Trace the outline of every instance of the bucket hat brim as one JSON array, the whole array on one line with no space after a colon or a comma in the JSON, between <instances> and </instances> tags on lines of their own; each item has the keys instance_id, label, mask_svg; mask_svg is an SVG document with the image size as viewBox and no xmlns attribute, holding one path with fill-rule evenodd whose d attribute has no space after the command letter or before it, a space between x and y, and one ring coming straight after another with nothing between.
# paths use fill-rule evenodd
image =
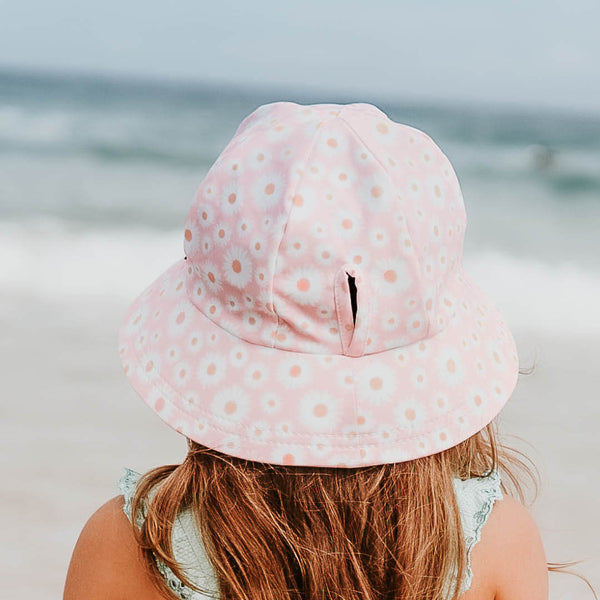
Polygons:
<instances>
[{"instance_id":1,"label":"bucket hat brim","mask_svg":"<svg viewBox=\"0 0 600 600\"><path fill-rule=\"evenodd\" d=\"M342 467L354 467L411 460L448 449L478 432L494 419L509 398L518 380L518 357L515 342L499 310L460 267L446 298L451 307L445 328L433 336L411 344L357 357L335 354L314 354L258 345L241 339L238 332L217 324L191 301L186 284L187 262L182 258L161 275L129 306L119 332L120 357L127 376L137 393L164 422L191 440L230 455L273 464Z\"/></svg>"}]
</instances>

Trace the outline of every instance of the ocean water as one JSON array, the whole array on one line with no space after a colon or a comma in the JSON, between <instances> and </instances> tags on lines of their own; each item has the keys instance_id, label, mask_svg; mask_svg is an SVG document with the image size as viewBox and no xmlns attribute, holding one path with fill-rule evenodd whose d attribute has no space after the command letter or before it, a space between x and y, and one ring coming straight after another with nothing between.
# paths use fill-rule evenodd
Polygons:
<instances>
[{"instance_id":1,"label":"ocean water","mask_svg":"<svg viewBox=\"0 0 600 600\"><path fill-rule=\"evenodd\" d=\"M600 317L595 309L600 302L600 117L519 112L481 107L410 105L362 97L338 97L251 90L74 77L52 77L0 71L0 256L0 294L23 293L66 300L79 294L106 298L135 295L158 271L181 256L181 228L196 188L245 115L264 102L289 99L300 103L368 101L376 104L393 119L425 130L451 159L461 183L468 217L465 245L465 268L495 300L513 327L582 333L600 333Z\"/></svg>"},{"instance_id":2,"label":"ocean water","mask_svg":"<svg viewBox=\"0 0 600 600\"><path fill-rule=\"evenodd\" d=\"M461 183L468 219L465 242L464 268L499 307L516 337L523 367L532 363L531 344L541 349L536 374L523 378L503 414L508 431L522 436L542 472L543 494L534 508L549 560L590 559L581 569L600 589L600 563L597 465L600 452L597 431L600 414L597 367L600 351L600 117L536 112L518 112L492 107L413 105L370 98L171 84L0 72L0 352L4 400L0 406L0 454L3 458L0 528L5 543L0 554L0 572L8 598L59 597L74 543L88 516L115 493L122 466L141 470L182 459L185 444L138 400L122 374L117 355L117 328L127 303L183 253L183 223L198 185L243 118L260 104L280 100L300 102L373 102L393 119L427 131L450 159ZM551 599L592 597L574 579L552 578Z\"/></svg>"}]
</instances>

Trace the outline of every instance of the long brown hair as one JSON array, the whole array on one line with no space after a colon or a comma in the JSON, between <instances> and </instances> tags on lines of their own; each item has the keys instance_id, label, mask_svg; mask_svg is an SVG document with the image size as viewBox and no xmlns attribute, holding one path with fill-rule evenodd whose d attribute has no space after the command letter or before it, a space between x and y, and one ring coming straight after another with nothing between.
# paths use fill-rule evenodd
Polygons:
<instances>
[{"instance_id":1,"label":"long brown hair","mask_svg":"<svg viewBox=\"0 0 600 600\"><path fill-rule=\"evenodd\" d=\"M334 600L457 600L460 587L448 588L448 581L462 582L468 560L452 478L485 477L495 470L501 474L503 491L525 501L525 479L529 479L537 496L539 477L534 465L521 452L499 443L495 421L483 430L446 451L412 461L353 468L287 466L256 462L227 455L191 441L186 459L179 465L168 465L151 470L140 479L132 505L133 515L142 509L146 520L135 534L148 569L160 590L168 597L172 594L158 571L155 557L160 558L186 586L207 593L190 582L172 554L171 531L176 515L185 507L192 506L207 555L217 577L221 600ZM565 565L549 564L549 570L564 570Z\"/></svg>"}]
</instances>

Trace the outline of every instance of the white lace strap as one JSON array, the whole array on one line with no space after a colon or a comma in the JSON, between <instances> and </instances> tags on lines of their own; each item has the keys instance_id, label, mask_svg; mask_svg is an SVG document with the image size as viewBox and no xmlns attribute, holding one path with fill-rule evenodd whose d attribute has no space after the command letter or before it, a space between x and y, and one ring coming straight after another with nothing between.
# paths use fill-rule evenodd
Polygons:
<instances>
[{"instance_id":1,"label":"white lace strap","mask_svg":"<svg viewBox=\"0 0 600 600\"><path fill-rule=\"evenodd\" d=\"M165 563L155 556L158 569L169 587L180 600L214 600L218 598L218 584L214 572L207 559L199 535L194 526L193 517L188 509L179 516L173 526L172 533L172 542L174 559L182 566L188 578L197 586L213 590L212 595L202 594L186 586L182 582ZM132 520L132 502L141 474L125 467L125 471L118 483L118 487L125 500L123 510L130 521ZM144 515L138 510L136 525L140 528L144 521ZM190 538L193 534L194 547Z\"/></svg>"},{"instance_id":2,"label":"white lace strap","mask_svg":"<svg viewBox=\"0 0 600 600\"><path fill-rule=\"evenodd\" d=\"M463 480L457 478L453 481L457 501L459 508L467 552L467 571L462 590L463 593L470 588L473 576L471 565L471 552L476 543L480 541L482 530L491 512L495 501L503 498L500 475L497 471L492 471L488 476Z\"/></svg>"}]
</instances>

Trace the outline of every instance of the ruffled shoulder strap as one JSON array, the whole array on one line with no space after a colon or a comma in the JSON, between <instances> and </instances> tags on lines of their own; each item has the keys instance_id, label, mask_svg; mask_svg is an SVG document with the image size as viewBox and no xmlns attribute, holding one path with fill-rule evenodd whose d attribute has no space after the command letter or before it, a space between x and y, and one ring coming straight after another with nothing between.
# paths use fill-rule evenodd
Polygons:
<instances>
[{"instance_id":1,"label":"ruffled shoulder strap","mask_svg":"<svg viewBox=\"0 0 600 600\"><path fill-rule=\"evenodd\" d=\"M180 600L214 600L219 597L217 579L205 553L191 510L186 508L177 518L172 528L172 545L174 558L180 564L186 575L194 584L208 590L210 594L203 594L186 586L164 562L155 557L158 569L169 587ZM118 483L118 488L124 498L123 511L132 522L132 501L141 475L133 470L126 468ZM145 515L139 511L136 517L136 527L141 527L144 521Z\"/></svg>"},{"instance_id":2,"label":"ruffled shoulder strap","mask_svg":"<svg viewBox=\"0 0 600 600\"><path fill-rule=\"evenodd\" d=\"M462 591L468 590L471 586L473 575L471 564L471 553L474 546L480 541L482 530L491 512L495 501L503 498L500 474L496 471L492 471L488 476L471 478L464 480L457 478L453 481L456 498L460 513L462 526L467 550L467 571Z\"/></svg>"},{"instance_id":3,"label":"ruffled shoulder strap","mask_svg":"<svg viewBox=\"0 0 600 600\"><path fill-rule=\"evenodd\" d=\"M124 473L118 483L118 488L124 498L124 502L123 511L131 522L132 520L132 503L135 493L137 484L141 475L131 469L125 468ZM138 513L136 520L136 524L139 528L142 524L144 519L143 515Z\"/></svg>"}]
</instances>

